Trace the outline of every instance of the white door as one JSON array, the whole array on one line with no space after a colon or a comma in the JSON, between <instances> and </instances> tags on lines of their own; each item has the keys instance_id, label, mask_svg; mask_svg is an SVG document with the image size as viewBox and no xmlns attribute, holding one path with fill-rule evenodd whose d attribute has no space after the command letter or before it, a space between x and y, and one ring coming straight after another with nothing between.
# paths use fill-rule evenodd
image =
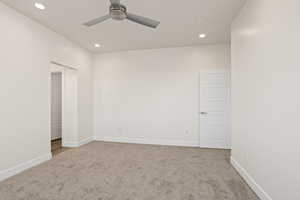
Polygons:
<instances>
[{"instance_id":1,"label":"white door","mask_svg":"<svg viewBox=\"0 0 300 200\"><path fill-rule=\"evenodd\" d=\"M207 148L214 148L229 149L230 147L229 114L229 72L222 70L215 70L211 71L204 71L200 72L200 109L199 113L200 117L200 147Z\"/></svg>"}]
</instances>

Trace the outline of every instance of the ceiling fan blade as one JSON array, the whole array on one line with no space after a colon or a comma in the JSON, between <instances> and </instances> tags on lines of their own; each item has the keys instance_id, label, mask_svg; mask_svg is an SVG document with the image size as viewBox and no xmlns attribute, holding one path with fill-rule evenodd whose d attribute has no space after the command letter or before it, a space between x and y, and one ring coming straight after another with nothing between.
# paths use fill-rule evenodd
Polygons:
<instances>
[{"instance_id":1,"label":"ceiling fan blade","mask_svg":"<svg viewBox=\"0 0 300 200\"><path fill-rule=\"evenodd\" d=\"M84 25L88 27L95 25L104 21L112 17L109 16L111 15L106 15L101 17L100 17L87 22L82 25Z\"/></svg>"},{"instance_id":2,"label":"ceiling fan blade","mask_svg":"<svg viewBox=\"0 0 300 200\"><path fill-rule=\"evenodd\" d=\"M141 16L130 13L127 13L127 19L129 20L137 23L143 25L153 28L155 28L161 23L158 21L154 20Z\"/></svg>"},{"instance_id":3,"label":"ceiling fan blade","mask_svg":"<svg viewBox=\"0 0 300 200\"><path fill-rule=\"evenodd\" d=\"M111 4L120 4L120 0L110 0Z\"/></svg>"}]
</instances>

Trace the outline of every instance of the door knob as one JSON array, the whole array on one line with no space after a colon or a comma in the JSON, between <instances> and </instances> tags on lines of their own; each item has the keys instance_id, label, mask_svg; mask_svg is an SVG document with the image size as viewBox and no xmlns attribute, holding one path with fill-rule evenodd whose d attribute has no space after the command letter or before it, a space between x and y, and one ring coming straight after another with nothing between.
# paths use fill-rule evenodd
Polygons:
<instances>
[{"instance_id":1,"label":"door knob","mask_svg":"<svg viewBox=\"0 0 300 200\"><path fill-rule=\"evenodd\" d=\"M205 112L200 112L201 115L207 115L209 113Z\"/></svg>"}]
</instances>

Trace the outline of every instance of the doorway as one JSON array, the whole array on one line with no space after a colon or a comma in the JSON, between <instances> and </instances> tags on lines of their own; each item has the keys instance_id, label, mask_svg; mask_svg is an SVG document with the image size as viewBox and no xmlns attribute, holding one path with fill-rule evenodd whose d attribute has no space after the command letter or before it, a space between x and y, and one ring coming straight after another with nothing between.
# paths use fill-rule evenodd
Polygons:
<instances>
[{"instance_id":1,"label":"doorway","mask_svg":"<svg viewBox=\"0 0 300 200\"><path fill-rule=\"evenodd\" d=\"M225 70L211 70L207 71L200 71L200 90L199 94L200 105L200 109L199 113L200 117L200 147L205 148L210 148L229 149L231 148L230 141L231 141L230 134L230 75L229 71Z\"/></svg>"},{"instance_id":2,"label":"doorway","mask_svg":"<svg viewBox=\"0 0 300 200\"><path fill-rule=\"evenodd\" d=\"M77 103L77 70L74 68L62 65L55 62L51 62L50 69L50 84L51 88L50 90L51 94L50 105L50 121L51 143L51 150L53 157L63 152L68 150L72 147L75 147L78 142L77 123L78 114Z\"/></svg>"},{"instance_id":3,"label":"doorway","mask_svg":"<svg viewBox=\"0 0 300 200\"><path fill-rule=\"evenodd\" d=\"M63 151L62 144L62 88L62 72L51 72L51 151L53 155L56 155Z\"/></svg>"}]
</instances>

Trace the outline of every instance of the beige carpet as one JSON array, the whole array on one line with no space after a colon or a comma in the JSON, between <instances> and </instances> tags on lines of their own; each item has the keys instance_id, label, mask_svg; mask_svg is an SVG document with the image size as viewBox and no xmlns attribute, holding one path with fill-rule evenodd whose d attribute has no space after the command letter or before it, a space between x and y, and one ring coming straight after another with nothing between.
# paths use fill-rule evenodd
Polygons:
<instances>
[{"instance_id":1,"label":"beige carpet","mask_svg":"<svg viewBox=\"0 0 300 200\"><path fill-rule=\"evenodd\" d=\"M3 200L259 200L234 170L229 163L229 151L221 150L211 150L205 149L126 144L109 143L99 142L94 142L82 147L64 152L53 158L52 160L0 183L0 199Z\"/></svg>"}]
</instances>

